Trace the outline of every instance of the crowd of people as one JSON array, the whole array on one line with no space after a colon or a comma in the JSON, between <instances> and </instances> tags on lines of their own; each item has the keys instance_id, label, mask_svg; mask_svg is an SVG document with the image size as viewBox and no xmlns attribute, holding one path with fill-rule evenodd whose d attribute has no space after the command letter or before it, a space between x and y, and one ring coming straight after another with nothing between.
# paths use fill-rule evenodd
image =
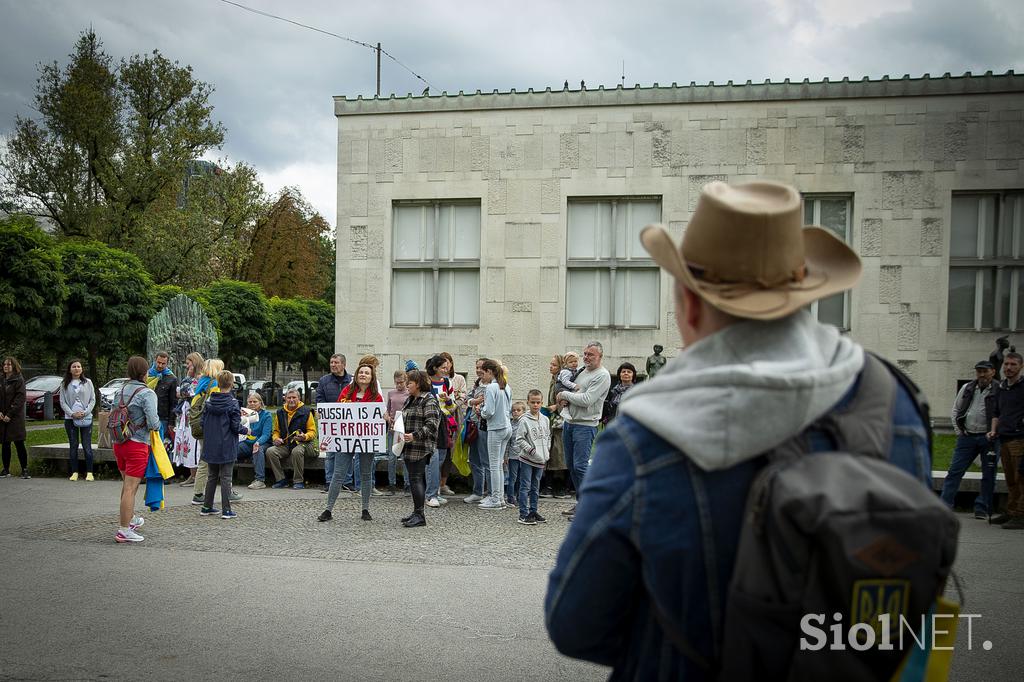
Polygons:
<instances>
[{"instance_id":1,"label":"crowd of people","mask_svg":"<svg viewBox=\"0 0 1024 682\"><path fill-rule=\"evenodd\" d=\"M603 346L595 340L582 350L551 357L549 386L521 388L525 400L515 400L508 368L492 358L478 358L470 381L456 370L452 354L443 351L425 359L422 370L413 359L392 375L393 387L385 392L378 377L379 360L371 355L359 359L354 375L347 371L347 358L339 352L330 358L330 372L319 379L315 402L384 403L388 432L386 452L319 452L315 406L305 404L298 390L287 390L282 407L270 412L257 392L244 396L245 411L234 396L234 377L221 360L192 353L186 357L184 375L180 378L170 369L168 353L158 351L150 361L135 355L127 364L128 381L115 393L111 410L126 414L123 438L114 437L113 450L123 481L117 542L142 542L143 517L135 513L135 497L153 456L154 439L163 444L169 461L181 474L179 485L193 488L192 502L203 516L237 517L231 505L243 498L233 487L234 464L251 460L255 476L248 488L305 489L307 462L323 458L325 507L316 520L330 522L339 495L356 493L362 499L360 518L370 522L372 497L399 494L412 497L412 511L401 522L409 528L427 525L427 510L448 504L455 494L448 481L456 472L455 453L463 452L468 471L463 502L486 511L516 508L520 525L534 525L547 521L538 511L538 498L569 498L578 495L598 430L615 417L623 394L635 385L636 371L631 363L622 363L613 379L603 364ZM69 362L60 393L69 445L69 478L79 480L79 448L85 453L85 480L94 481L92 439L95 388L78 359ZM0 390L6 410L0 415L5 475L9 464L11 442L18 446L26 478L23 411L17 410L18 386L24 401L24 384L16 358L4 360L5 380ZM377 463L386 462L386 486L377 484ZM100 427L109 431L109 412ZM563 513L572 519L575 506ZM214 504L219 485L220 507Z\"/></svg>"}]
</instances>

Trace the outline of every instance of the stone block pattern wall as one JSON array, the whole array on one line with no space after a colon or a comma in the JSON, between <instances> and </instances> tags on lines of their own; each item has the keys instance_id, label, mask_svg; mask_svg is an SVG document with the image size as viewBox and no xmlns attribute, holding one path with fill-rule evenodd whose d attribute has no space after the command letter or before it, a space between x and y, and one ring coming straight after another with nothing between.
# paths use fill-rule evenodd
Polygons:
<instances>
[{"instance_id":1,"label":"stone block pattern wall","mask_svg":"<svg viewBox=\"0 0 1024 682\"><path fill-rule=\"evenodd\" d=\"M570 197L650 195L662 196L662 220L678 237L685 228L702 186L711 180L741 181L764 177L791 183L804 193L843 193L852 197L851 243L864 260L865 276L851 298L851 335L865 346L899 362L928 393L936 416L948 416L957 378L971 377L973 363L989 354L997 333L946 332L946 310L951 192L1024 188L1024 96L1017 93L837 100L469 110L339 116L337 347L352 354L371 350L385 358L384 382L407 357L422 362L431 353L448 349L461 371L471 370L476 356L491 356L507 361L517 398L533 387L547 388L549 356L580 347L591 338L603 341L610 370L626 359L641 368L654 343L661 343L671 358L680 346L668 277L662 276L659 330L565 329L566 205ZM480 326L476 329L412 329L391 327L391 213L396 199L479 199L481 207Z\"/></svg>"}]
</instances>

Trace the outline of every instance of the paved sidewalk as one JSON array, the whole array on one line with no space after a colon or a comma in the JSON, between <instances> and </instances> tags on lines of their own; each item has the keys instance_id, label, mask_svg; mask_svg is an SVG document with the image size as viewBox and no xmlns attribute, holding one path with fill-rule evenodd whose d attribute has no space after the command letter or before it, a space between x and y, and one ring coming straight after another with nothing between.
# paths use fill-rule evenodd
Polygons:
<instances>
[{"instance_id":1,"label":"paved sidewalk","mask_svg":"<svg viewBox=\"0 0 1024 682\"><path fill-rule=\"evenodd\" d=\"M543 500L550 523L530 528L516 524L516 511L485 512L456 501L429 513L426 529L401 529L397 520L411 511L411 497L373 497L373 522L360 521L358 497L339 498L333 523L316 523L326 497L317 491L241 490L246 499L234 506L240 517L232 521L198 516L198 508L189 504L191 489L167 487L169 507L146 515L145 543L116 546L113 537L119 482L39 479L0 479L0 679L334 679L397 680L450 679L485 680L594 680L607 678L606 669L573 661L557 654L545 635L541 605L548 571L567 524L559 513L569 502Z\"/></svg>"},{"instance_id":2,"label":"paved sidewalk","mask_svg":"<svg viewBox=\"0 0 1024 682\"><path fill-rule=\"evenodd\" d=\"M548 525L520 527L514 510L485 513L457 500L428 514L427 528L401 529L397 520L411 509L410 497L373 497L373 522L361 522L359 497L341 497L332 523L315 522L326 498L318 490L245 490L236 521L199 517L189 488L167 487L168 508L146 515L145 543L122 547L112 542L119 481L71 482L61 479L3 479L0 488L0 679L186 679L191 678L424 680L428 679L585 681L606 678L607 670L558 656L545 634L541 607L547 574L567 526L560 514L569 501L541 500ZM969 651L965 623L960 628L952 680L1017 680L1024 664L1018 631L1024 599L1024 532L1006 531L961 514L963 527L957 569L966 587L965 613L976 614Z\"/></svg>"}]
</instances>

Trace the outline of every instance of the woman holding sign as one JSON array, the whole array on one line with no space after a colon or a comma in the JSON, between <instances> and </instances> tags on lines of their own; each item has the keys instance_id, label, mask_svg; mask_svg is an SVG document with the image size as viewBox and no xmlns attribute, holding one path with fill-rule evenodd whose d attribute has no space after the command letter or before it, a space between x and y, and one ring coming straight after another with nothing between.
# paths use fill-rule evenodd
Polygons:
<instances>
[{"instance_id":1,"label":"woman holding sign","mask_svg":"<svg viewBox=\"0 0 1024 682\"><path fill-rule=\"evenodd\" d=\"M318 516L318 521L323 522L332 520L332 511L345 479L357 455L364 455L357 458L360 464L362 507L362 521L372 521L368 508L371 495L373 491L372 478L372 468L375 461L370 453L348 452L334 452L327 455L334 458L334 468L328 491L327 508ZM379 390L374 368L368 364L360 364L357 369L354 380L342 390L338 402L367 403L382 403L383 399Z\"/></svg>"},{"instance_id":2,"label":"woman holding sign","mask_svg":"<svg viewBox=\"0 0 1024 682\"><path fill-rule=\"evenodd\" d=\"M425 470L427 464L435 453L438 427L441 420L441 412L437 399L433 393L429 375L423 370L413 370L407 373L407 386L409 397L402 411L405 431L403 438L405 443L402 454L409 476L414 506L413 513L402 519L403 525L409 528L427 525L424 514L425 492Z\"/></svg>"}]
</instances>

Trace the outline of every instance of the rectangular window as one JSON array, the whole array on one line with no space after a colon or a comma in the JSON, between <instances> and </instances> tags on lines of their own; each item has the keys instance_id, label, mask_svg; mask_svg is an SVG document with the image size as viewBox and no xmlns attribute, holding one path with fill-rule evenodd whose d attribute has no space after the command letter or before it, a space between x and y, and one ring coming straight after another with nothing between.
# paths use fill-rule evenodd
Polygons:
<instances>
[{"instance_id":1,"label":"rectangular window","mask_svg":"<svg viewBox=\"0 0 1024 682\"><path fill-rule=\"evenodd\" d=\"M947 328L951 330L1003 330L1016 331L1024 329L1024 229L1024 193L1017 191L953 195L951 211L950 264L948 285Z\"/></svg>"},{"instance_id":2,"label":"rectangular window","mask_svg":"<svg viewBox=\"0 0 1024 682\"><path fill-rule=\"evenodd\" d=\"M809 194L804 196L804 224L820 226L829 230L849 245L851 235L852 207L852 198L848 195L821 195ZM845 331L850 330L850 295L848 290L814 302L810 307L811 312L821 322L831 324Z\"/></svg>"},{"instance_id":3,"label":"rectangular window","mask_svg":"<svg viewBox=\"0 0 1024 682\"><path fill-rule=\"evenodd\" d=\"M630 197L625 198L576 198L568 200L567 291L566 323L568 327L597 328L657 328L659 324L660 302L660 272L640 242L640 232L647 224L661 222L661 197Z\"/></svg>"},{"instance_id":4,"label":"rectangular window","mask_svg":"<svg viewBox=\"0 0 1024 682\"><path fill-rule=\"evenodd\" d=\"M481 213L479 201L461 201L433 201L397 202L393 204L392 295L392 325L406 327L479 327Z\"/></svg>"}]
</instances>

